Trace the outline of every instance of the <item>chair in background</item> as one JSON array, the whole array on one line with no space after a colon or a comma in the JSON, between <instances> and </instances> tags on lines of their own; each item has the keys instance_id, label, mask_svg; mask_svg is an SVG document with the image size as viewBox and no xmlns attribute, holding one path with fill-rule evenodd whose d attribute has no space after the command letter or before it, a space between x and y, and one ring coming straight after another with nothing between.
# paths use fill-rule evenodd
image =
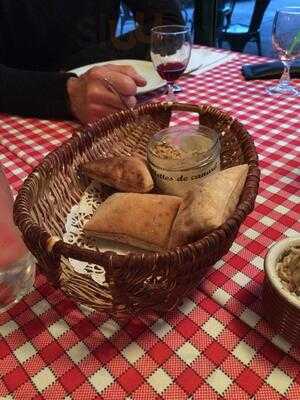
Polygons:
<instances>
[{"instance_id":1,"label":"chair in background","mask_svg":"<svg viewBox=\"0 0 300 400\"><path fill-rule=\"evenodd\" d=\"M217 30L227 30L230 25L232 16L233 10L235 6L236 0L218 0L217 5L216 27Z\"/></svg>"},{"instance_id":2,"label":"chair in background","mask_svg":"<svg viewBox=\"0 0 300 400\"><path fill-rule=\"evenodd\" d=\"M218 39L218 44L221 48L224 40L229 43L231 49L235 51L243 52L244 49L247 43L251 41L256 43L259 56L262 55L260 29L264 14L271 0L256 0L254 6L253 11L249 25L239 24L233 24L229 23L229 25L217 31Z\"/></svg>"}]
</instances>

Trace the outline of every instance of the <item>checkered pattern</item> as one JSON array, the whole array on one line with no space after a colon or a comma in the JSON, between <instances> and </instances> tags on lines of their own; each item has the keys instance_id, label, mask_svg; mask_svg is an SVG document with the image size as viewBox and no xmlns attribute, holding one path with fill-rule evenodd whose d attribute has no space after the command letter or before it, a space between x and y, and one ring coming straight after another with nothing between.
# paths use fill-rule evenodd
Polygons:
<instances>
[{"instance_id":1,"label":"checkered pattern","mask_svg":"<svg viewBox=\"0 0 300 400\"><path fill-rule=\"evenodd\" d=\"M55 121L31 119L24 119L14 116L2 115L0 123L0 143L8 149L8 150L26 163L32 166L36 166L41 159L49 152L53 150L72 135L78 127L78 124L67 121Z\"/></svg>"},{"instance_id":2,"label":"checkered pattern","mask_svg":"<svg viewBox=\"0 0 300 400\"><path fill-rule=\"evenodd\" d=\"M0 164L6 176L9 181L13 191L15 195L21 186L23 181L31 170L31 167L22 160L15 156L16 155L0 144Z\"/></svg>"},{"instance_id":3,"label":"checkered pattern","mask_svg":"<svg viewBox=\"0 0 300 400\"><path fill-rule=\"evenodd\" d=\"M42 275L38 275L35 289L16 306L0 317L0 351L2 380L0 380L0 399L91 399L95 398L110 399L220 399L249 399L253 396L257 399L279 399L283 398L297 399L300 389L300 365L292 358L276 348L264 337L224 309L199 290L194 291L181 305L164 319L147 320L135 319L122 324L111 317L79 310L60 290L55 290Z\"/></svg>"},{"instance_id":4,"label":"checkered pattern","mask_svg":"<svg viewBox=\"0 0 300 400\"><path fill-rule=\"evenodd\" d=\"M183 91L177 95L178 101L207 102L229 112L245 124L255 141L260 159L262 178L256 209L247 219L229 253L212 268L208 276L180 307L163 319L149 320L132 320L122 325L113 318L77 309L60 290L56 290L47 283L45 277L38 274L36 288L9 312L0 316L0 369L2 376L0 383L0 397L4 399L73 399L89 398L118 399L162 398L179 399L262 399L267 396L271 399L299 399L300 383L299 349L293 347L275 333L261 317L260 293L263 276L263 259L268 247L278 238L299 234L299 193L300 99L289 97L269 97L264 90L270 81L242 81L240 70L241 64L262 60L252 56L240 55L238 59L196 77L186 76L179 81ZM0 160L13 187L17 190L27 173L49 152L71 135L78 127L76 123L35 120L1 115L0 128ZM177 112L172 123L196 122L196 116Z\"/></svg>"}]
</instances>

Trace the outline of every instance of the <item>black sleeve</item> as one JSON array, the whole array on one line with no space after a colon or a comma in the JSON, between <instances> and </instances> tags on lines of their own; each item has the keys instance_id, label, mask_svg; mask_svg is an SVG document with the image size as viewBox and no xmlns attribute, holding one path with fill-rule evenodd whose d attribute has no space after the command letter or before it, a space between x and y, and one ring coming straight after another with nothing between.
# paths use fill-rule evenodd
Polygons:
<instances>
[{"instance_id":1,"label":"black sleeve","mask_svg":"<svg viewBox=\"0 0 300 400\"><path fill-rule=\"evenodd\" d=\"M150 31L153 26L167 24L184 24L179 4L177 0L125 0L126 4L134 14L135 19L138 23L138 28L119 37L113 36L109 41L100 43L89 47L69 57L64 66L66 70L80 66L97 62L107 61L115 59L150 59Z\"/></svg>"},{"instance_id":2,"label":"black sleeve","mask_svg":"<svg viewBox=\"0 0 300 400\"><path fill-rule=\"evenodd\" d=\"M66 87L66 83L69 78L76 75L70 73L48 72L25 71L7 67L0 64L0 111L8 113L17 114L25 116L34 116L44 118L71 118L68 102L68 97Z\"/></svg>"},{"instance_id":3,"label":"black sleeve","mask_svg":"<svg viewBox=\"0 0 300 400\"><path fill-rule=\"evenodd\" d=\"M158 25L177 24L181 25L184 24L181 12L181 7L178 0L125 0L124 2L134 15L135 19L146 34L149 34L152 27Z\"/></svg>"}]
</instances>

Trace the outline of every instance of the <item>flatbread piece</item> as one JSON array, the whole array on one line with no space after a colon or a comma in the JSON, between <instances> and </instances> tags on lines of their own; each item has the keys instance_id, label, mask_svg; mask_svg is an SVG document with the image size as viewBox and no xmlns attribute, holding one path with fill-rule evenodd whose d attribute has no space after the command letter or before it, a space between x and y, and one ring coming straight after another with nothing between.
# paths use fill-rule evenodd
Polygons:
<instances>
[{"instance_id":1,"label":"flatbread piece","mask_svg":"<svg viewBox=\"0 0 300 400\"><path fill-rule=\"evenodd\" d=\"M152 190L154 185L151 175L144 161L136 157L115 156L117 157L106 158L100 159L86 163L80 166L80 171L84 173L84 174L98 182L102 183L123 192L127 192L146 193Z\"/></svg>"},{"instance_id":2,"label":"flatbread piece","mask_svg":"<svg viewBox=\"0 0 300 400\"><path fill-rule=\"evenodd\" d=\"M159 250L166 249L168 244L170 232L175 218L182 200L181 198L174 196L151 194L123 193L115 193L104 201L98 208L92 218L88 221L84 227L84 231L88 234L101 238L108 239L127 244L140 248L148 250Z\"/></svg>"},{"instance_id":3,"label":"flatbread piece","mask_svg":"<svg viewBox=\"0 0 300 400\"><path fill-rule=\"evenodd\" d=\"M228 217L230 217L236 208L247 177L249 167L246 163L238 166L232 167L209 176L200 182L198 187L191 191L184 197L175 220L172 228L168 247L172 248L196 241L212 230L217 228L225 222Z\"/></svg>"}]
</instances>

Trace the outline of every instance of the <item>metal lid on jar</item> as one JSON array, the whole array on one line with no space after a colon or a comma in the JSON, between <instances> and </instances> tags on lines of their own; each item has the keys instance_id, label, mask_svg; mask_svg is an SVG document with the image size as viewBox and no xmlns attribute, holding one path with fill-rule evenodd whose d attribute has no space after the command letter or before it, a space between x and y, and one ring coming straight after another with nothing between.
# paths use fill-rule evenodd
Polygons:
<instances>
[{"instance_id":1,"label":"metal lid on jar","mask_svg":"<svg viewBox=\"0 0 300 400\"><path fill-rule=\"evenodd\" d=\"M148 157L149 161L157 165L167 168L175 169L189 168L196 164L205 164L216 152L219 155L220 146L217 132L210 128L202 125L179 125L164 129L153 135L148 144Z\"/></svg>"}]
</instances>

